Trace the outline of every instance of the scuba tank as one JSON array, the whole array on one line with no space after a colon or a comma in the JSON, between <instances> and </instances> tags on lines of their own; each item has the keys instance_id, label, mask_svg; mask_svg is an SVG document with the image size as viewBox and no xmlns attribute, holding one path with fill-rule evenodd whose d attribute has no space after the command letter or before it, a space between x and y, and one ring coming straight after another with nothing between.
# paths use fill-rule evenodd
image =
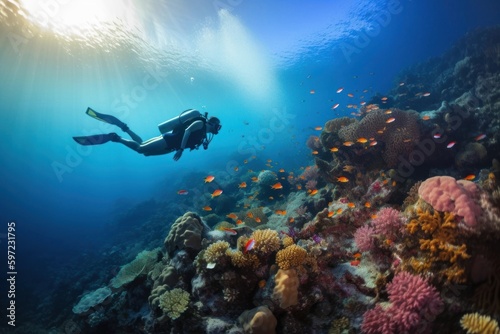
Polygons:
<instances>
[{"instance_id":1,"label":"scuba tank","mask_svg":"<svg viewBox=\"0 0 500 334\"><path fill-rule=\"evenodd\" d=\"M184 111L179 115L157 125L160 131L160 133L164 134L168 132L172 131L176 128L183 125L186 122L194 118L201 117L201 113L197 110L193 109L189 109Z\"/></svg>"}]
</instances>

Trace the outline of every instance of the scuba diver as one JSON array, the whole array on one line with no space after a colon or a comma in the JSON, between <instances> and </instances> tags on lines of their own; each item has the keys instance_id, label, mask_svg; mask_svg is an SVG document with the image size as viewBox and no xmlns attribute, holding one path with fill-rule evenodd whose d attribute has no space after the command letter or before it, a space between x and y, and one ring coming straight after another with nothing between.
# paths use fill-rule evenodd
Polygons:
<instances>
[{"instance_id":1,"label":"scuba diver","mask_svg":"<svg viewBox=\"0 0 500 334\"><path fill-rule=\"evenodd\" d=\"M120 137L118 134L114 133L86 136L72 137L76 142L82 145L94 145L103 144L110 141L120 143L145 156L166 154L176 151L173 158L175 161L179 160L185 148L192 150L197 149L201 146L206 150L214 135L218 133L221 128L220 120L216 117L207 118L207 112L204 116L198 111L194 109L189 109L184 111L178 116L159 124L158 127L162 135L144 141L124 123L114 116L99 113L88 107L86 114L98 120L117 126L132 138L131 140Z\"/></svg>"}]
</instances>

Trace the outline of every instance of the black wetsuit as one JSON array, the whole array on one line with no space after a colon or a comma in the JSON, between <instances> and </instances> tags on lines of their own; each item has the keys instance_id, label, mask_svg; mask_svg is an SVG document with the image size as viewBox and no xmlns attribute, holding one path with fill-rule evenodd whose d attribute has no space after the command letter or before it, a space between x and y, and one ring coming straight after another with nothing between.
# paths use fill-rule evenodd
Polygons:
<instances>
[{"instance_id":1,"label":"black wetsuit","mask_svg":"<svg viewBox=\"0 0 500 334\"><path fill-rule=\"evenodd\" d=\"M195 119L190 121L189 121L181 127L170 132L164 134L163 137L167 145L167 150L171 151L180 149L182 141L186 128L199 119ZM202 144L206 137L206 126L205 121L202 120L204 124L202 128L198 130L191 132L186 145L185 149L188 148L192 150L197 148Z\"/></svg>"}]
</instances>

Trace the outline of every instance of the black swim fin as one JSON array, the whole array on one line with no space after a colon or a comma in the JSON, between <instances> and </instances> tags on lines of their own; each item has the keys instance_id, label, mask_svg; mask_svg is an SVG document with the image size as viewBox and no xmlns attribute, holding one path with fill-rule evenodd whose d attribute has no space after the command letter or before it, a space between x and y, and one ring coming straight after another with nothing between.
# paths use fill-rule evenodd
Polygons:
<instances>
[{"instance_id":1,"label":"black swim fin","mask_svg":"<svg viewBox=\"0 0 500 334\"><path fill-rule=\"evenodd\" d=\"M118 135L115 133L110 133L108 134L103 134L87 136L83 136L73 137L74 140L81 145L86 145L84 146L92 145L96 145L103 144L118 138Z\"/></svg>"},{"instance_id":2,"label":"black swim fin","mask_svg":"<svg viewBox=\"0 0 500 334\"><path fill-rule=\"evenodd\" d=\"M111 115L110 115L99 113L89 107L87 108L86 114L96 119L104 122L107 123L118 126L122 131L126 131L128 130L128 126L117 118Z\"/></svg>"}]
</instances>

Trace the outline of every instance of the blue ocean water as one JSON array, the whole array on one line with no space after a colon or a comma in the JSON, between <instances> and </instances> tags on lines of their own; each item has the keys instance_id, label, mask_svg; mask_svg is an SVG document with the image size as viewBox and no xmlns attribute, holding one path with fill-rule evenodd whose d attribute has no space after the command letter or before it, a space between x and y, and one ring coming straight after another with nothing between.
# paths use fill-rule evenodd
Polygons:
<instances>
[{"instance_id":1,"label":"blue ocean water","mask_svg":"<svg viewBox=\"0 0 500 334\"><path fill-rule=\"evenodd\" d=\"M55 281L64 281L65 266L81 254L100 254L104 246L109 246L117 216L138 203L153 200L175 203L180 200L176 191L187 188L194 194L197 181L203 190L203 180L188 180L195 175L215 175L221 178L236 178L245 168L245 160L256 160L247 168L262 169L268 159L290 171L314 163L305 141L330 119L350 115L348 92L354 94L356 101L386 92L394 86L396 75L410 65L442 54L469 31L500 24L500 3L494 0L474 1L349 1L345 2L319 1L308 3L296 1L193 1L188 5L182 1L122 1L119 20L107 16L73 25L69 24L95 12L71 13L69 9L76 1L63 3L55 1L49 5L28 1L1 1L0 61L1 141L2 162L0 166L0 238L2 253L6 253L7 223L15 221L17 286L20 322L30 300L47 301L43 290ZM85 115L87 107L117 116L145 139L160 135L157 125L191 107L222 119L222 130L211 142L208 150L185 152L177 163L171 155L145 157L115 143L89 147L78 146L71 136L121 131ZM70 14L74 16L67 22L60 17ZM344 94L336 94L338 87L344 87Z\"/></svg>"}]
</instances>

